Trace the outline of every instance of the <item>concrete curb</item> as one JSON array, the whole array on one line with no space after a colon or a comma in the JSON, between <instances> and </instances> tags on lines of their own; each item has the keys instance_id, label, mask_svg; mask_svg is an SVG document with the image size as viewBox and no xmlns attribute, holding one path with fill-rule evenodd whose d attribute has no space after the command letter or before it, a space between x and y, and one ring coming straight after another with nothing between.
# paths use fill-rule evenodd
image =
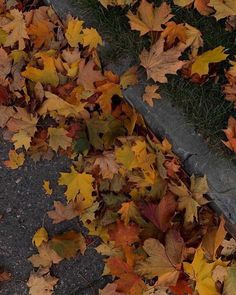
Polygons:
<instances>
[{"instance_id":1,"label":"concrete curb","mask_svg":"<svg viewBox=\"0 0 236 295\"><path fill-rule=\"evenodd\" d=\"M194 127L187 122L180 110L172 106L169 100L164 98L156 102L153 108L142 101L142 95L147 82L143 82L142 84L131 87L124 91L124 98L137 109L143 116L151 130L160 137L167 137L173 146L173 150L181 159L186 170L189 174L204 175L206 173L210 188L209 195L213 202L211 204L213 208L219 212L222 212L231 224L228 226L231 233L236 233L236 166L229 160L224 158L220 158L212 151L209 148L201 136L194 131ZM72 0L63 2L58 0L46 0L45 2L53 7L61 18L69 13L83 19L88 27L94 24L92 19L78 9L78 5ZM120 74L129 68L132 63L132 60L120 60L113 64L104 65L105 67L114 71L115 73Z\"/></svg>"}]
</instances>

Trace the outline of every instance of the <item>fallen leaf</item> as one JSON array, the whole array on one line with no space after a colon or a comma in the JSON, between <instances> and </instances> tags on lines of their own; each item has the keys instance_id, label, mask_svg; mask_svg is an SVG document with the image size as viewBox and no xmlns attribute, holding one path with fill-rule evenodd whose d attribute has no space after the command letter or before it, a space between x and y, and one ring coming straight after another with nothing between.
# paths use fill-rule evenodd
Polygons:
<instances>
[{"instance_id":1,"label":"fallen leaf","mask_svg":"<svg viewBox=\"0 0 236 295\"><path fill-rule=\"evenodd\" d=\"M158 91L159 87L160 86L154 85L147 85L145 88L145 93L143 95L143 100L147 103L148 103L152 108L154 104L153 101L155 99L161 99L161 97L159 93L155 91Z\"/></svg>"},{"instance_id":2,"label":"fallen leaf","mask_svg":"<svg viewBox=\"0 0 236 295\"><path fill-rule=\"evenodd\" d=\"M200 75L200 76L205 75L207 75L209 71L209 64L212 63L217 63L222 61L226 59L228 55L224 53L225 48L223 46L219 46L211 50L209 50L205 52L201 55L196 57L196 58L191 68L191 73L194 74L196 73Z\"/></svg>"},{"instance_id":3,"label":"fallen leaf","mask_svg":"<svg viewBox=\"0 0 236 295\"><path fill-rule=\"evenodd\" d=\"M136 85L138 82L137 71L138 67L136 66L132 66L134 67L129 68L126 72L121 75L120 80L120 84L124 90L130 86Z\"/></svg>"},{"instance_id":4,"label":"fallen leaf","mask_svg":"<svg viewBox=\"0 0 236 295\"><path fill-rule=\"evenodd\" d=\"M68 25L65 34L65 36L68 42L71 47L77 47L79 43L82 43L83 41L83 33L82 35L83 24L84 22L74 18L70 17L69 21L68 19Z\"/></svg>"},{"instance_id":5,"label":"fallen leaf","mask_svg":"<svg viewBox=\"0 0 236 295\"><path fill-rule=\"evenodd\" d=\"M102 155L97 156L95 161L94 162L93 166L95 167L98 166L100 170L101 174L104 179L112 179L114 175L118 173L119 166L117 164L115 160L115 156L113 152L105 151L104 151Z\"/></svg>"},{"instance_id":6,"label":"fallen leaf","mask_svg":"<svg viewBox=\"0 0 236 295\"><path fill-rule=\"evenodd\" d=\"M83 255L86 249L86 245L85 240L82 234L72 230L69 231L64 233L63 234L54 236L49 242L50 247L57 253L60 257L68 259L74 257L77 253L80 249L80 251Z\"/></svg>"},{"instance_id":7,"label":"fallen leaf","mask_svg":"<svg viewBox=\"0 0 236 295\"><path fill-rule=\"evenodd\" d=\"M209 227L207 233L203 236L202 243L201 245L205 252L209 255L210 259L214 261L216 257L216 252L219 247L222 243L224 239L227 232L224 227L225 223L224 219L222 217L220 223L218 227Z\"/></svg>"},{"instance_id":8,"label":"fallen leaf","mask_svg":"<svg viewBox=\"0 0 236 295\"><path fill-rule=\"evenodd\" d=\"M210 0L208 5L213 7L214 8L216 12L215 11L214 17L218 20L225 18L229 16L233 16L236 15L236 2L233 0Z\"/></svg>"},{"instance_id":9,"label":"fallen leaf","mask_svg":"<svg viewBox=\"0 0 236 295\"><path fill-rule=\"evenodd\" d=\"M38 229L34 235L32 239L32 243L38 248L43 242L47 242L48 240L48 234L45 228L43 227L42 227Z\"/></svg>"},{"instance_id":10,"label":"fallen leaf","mask_svg":"<svg viewBox=\"0 0 236 295\"><path fill-rule=\"evenodd\" d=\"M54 128L50 127L48 128L49 142L49 146L56 152L58 151L59 147L60 147L65 150L72 145L72 138L68 137L67 135L67 131L63 128Z\"/></svg>"},{"instance_id":11,"label":"fallen leaf","mask_svg":"<svg viewBox=\"0 0 236 295\"><path fill-rule=\"evenodd\" d=\"M27 65L26 70L22 72L22 76L35 82L39 82L43 84L49 84L53 86L57 87L59 83L59 78L56 70L54 58L45 53L41 52L39 52L35 54L35 58L37 59L41 59L43 63L44 67L42 70L32 66L31 65Z\"/></svg>"},{"instance_id":12,"label":"fallen leaf","mask_svg":"<svg viewBox=\"0 0 236 295\"><path fill-rule=\"evenodd\" d=\"M84 172L82 173L78 173L72 165L71 167L71 172L69 173L61 173L61 175L58 181L59 185L66 185L67 189L65 193L66 196L68 201L74 200L79 192L84 199L86 201L84 202L90 204L86 207L90 207L94 201L92 196L93 188L93 183L94 179L91 175Z\"/></svg>"},{"instance_id":13,"label":"fallen leaf","mask_svg":"<svg viewBox=\"0 0 236 295\"><path fill-rule=\"evenodd\" d=\"M91 29L85 28L87 29L83 29L83 40L82 42L83 46L89 46L89 50L91 50L97 48L98 45L102 45L102 39L100 35L99 34L96 29L92 28Z\"/></svg>"},{"instance_id":14,"label":"fallen leaf","mask_svg":"<svg viewBox=\"0 0 236 295\"><path fill-rule=\"evenodd\" d=\"M57 224L61 222L66 220L70 220L78 216L79 216L80 212L79 208L76 204L76 203L71 202L66 205L64 205L59 201L54 201L54 204L55 210L49 211L47 213L50 218L53 219L53 224Z\"/></svg>"},{"instance_id":15,"label":"fallen leaf","mask_svg":"<svg viewBox=\"0 0 236 295\"><path fill-rule=\"evenodd\" d=\"M50 189L50 182L48 181L44 181L43 183L43 187L45 191L45 193L50 196L51 196L53 191L51 187Z\"/></svg>"},{"instance_id":16,"label":"fallen leaf","mask_svg":"<svg viewBox=\"0 0 236 295\"><path fill-rule=\"evenodd\" d=\"M177 38L181 42L185 43L187 39L187 29L184 24L177 24L173 21L166 23L166 27L162 34L161 33L162 38L166 38L166 43L169 49L175 42Z\"/></svg>"},{"instance_id":17,"label":"fallen leaf","mask_svg":"<svg viewBox=\"0 0 236 295\"><path fill-rule=\"evenodd\" d=\"M153 223L159 229L165 233L170 226L170 222L175 212L177 206L177 202L176 202L174 197L170 192L163 197L158 205L157 204L149 203L143 206L141 209L142 214Z\"/></svg>"},{"instance_id":18,"label":"fallen leaf","mask_svg":"<svg viewBox=\"0 0 236 295\"><path fill-rule=\"evenodd\" d=\"M176 74L177 71L182 68L185 62L178 60L182 53L182 47L174 47L164 52L164 39L160 38L151 48L149 53L145 48L140 55L141 65L146 69L148 78L152 78L155 82L166 83L167 79L166 74Z\"/></svg>"},{"instance_id":19,"label":"fallen leaf","mask_svg":"<svg viewBox=\"0 0 236 295\"><path fill-rule=\"evenodd\" d=\"M5 47L9 46L14 47L15 43L18 43L18 49L22 51L25 47L25 40L23 39L29 39L29 37L27 33L26 26L23 16L22 12L16 9L12 9L10 12L10 16L12 17L12 20L7 24L1 27L7 33L8 33L6 40L4 44Z\"/></svg>"},{"instance_id":20,"label":"fallen leaf","mask_svg":"<svg viewBox=\"0 0 236 295\"><path fill-rule=\"evenodd\" d=\"M8 154L9 158L10 159L3 162L5 166L11 169L16 169L20 167L24 164L25 158L24 152L23 154L22 152L18 154L15 150L10 150Z\"/></svg>"},{"instance_id":21,"label":"fallen leaf","mask_svg":"<svg viewBox=\"0 0 236 295\"><path fill-rule=\"evenodd\" d=\"M145 240L143 248L149 257L142 261L137 263L136 268L137 273L144 276L148 279L152 279L158 275L158 280L157 284L164 286L175 285L178 279L181 268L182 258L182 254L184 243L179 233L174 230L170 230L167 234L166 239L166 248L157 240L152 238Z\"/></svg>"},{"instance_id":22,"label":"fallen leaf","mask_svg":"<svg viewBox=\"0 0 236 295\"><path fill-rule=\"evenodd\" d=\"M27 285L29 288L29 295L52 295L53 293L54 286L57 284L58 280L58 278L54 277L51 276L48 269L40 269L36 272L31 272Z\"/></svg>"},{"instance_id":23,"label":"fallen leaf","mask_svg":"<svg viewBox=\"0 0 236 295\"><path fill-rule=\"evenodd\" d=\"M51 249L48 243L43 242L38 248L38 250L39 254L35 254L28 258L28 259L32 264L35 267L40 267L47 268L51 267L52 264L58 264L63 258L58 255L53 249Z\"/></svg>"},{"instance_id":24,"label":"fallen leaf","mask_svg":"<svg viewBox=\"0 0 236 295\"><path fill-rule=\"evenodd\" d=\"M27 30L28 35L32 37L30 38L34 40L33 41L35 48L39 48L44 45L47 47L50 43L52 40L54 36L53 28L54 28L53 24L49 22L44 20L39 20L41 21L36 22L33 24L31 24Z\"/></svg>"},{"instance_id":25,"label":"fallen leaf","mask_svg":"<svg viewBox=\"0 0 236 295\"><path fill-rule=\"evenodd\" d=\"M12 276L10 272L4 271L0 271L0 282L6 282L12 279Z\"/></svg>"},{"instance_id":26,"label":"fallen leaf","mask_svg":"<svg viewBox=\"0 0 236 295\"><path fill-rule=\"evenodd\" d=\"M106 287L101 290L100 288L99 293L99 295L124 295L126 294L122 293L116 291L117 287L117 284L113 283L112 284L110 283L106 285Z\"/></svg>"},{"instance_id":27,"label":"fallen leaf","mask_svg":"<svg viewBox=\"0 0 236 295\"><path fill-rule=\"evenodd\" d=\"M216 262L208 263L204 255L204 251L200 248L199 247L196 251L193 262L191 264L187 262L183 262L184 270L188 275L189 275L191 279L195 280L196 282L195 290L200 294L216 295L221 293L217 291L215 283L212 277L212 273L216 266L220 265L226 267L227 265L228 264L219 260L214 261Z\"/></svg>"},{"instance_id":28,"label":"fallen leaf","mask_svg":"<svg viewBox=\"0 0 236 295\"><path fill-rule=\"evenodd\" d=\"M127 15L128 16L130 25L132 30L136 30L140 32L140 36L142 36L149 32L154 31L159 31L157 32L163 31L162 25L166 24L173 16L171 13L171 9L169 5L165 2L163 2L159 8L155 7L150 3L145 0L142 0L140 5L138 8L137 13L135 16L130 10Z\"/></svg>"}]
</instances>

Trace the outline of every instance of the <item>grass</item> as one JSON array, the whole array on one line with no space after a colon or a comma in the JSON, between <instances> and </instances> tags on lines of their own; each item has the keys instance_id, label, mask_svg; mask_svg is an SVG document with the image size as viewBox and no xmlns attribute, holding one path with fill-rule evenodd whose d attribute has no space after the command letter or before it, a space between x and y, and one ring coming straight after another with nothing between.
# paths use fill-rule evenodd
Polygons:
<instances>
[{"instance_id":1,"label":"grass","mask_svg":"<svg viewBox=\"0 0 236 295\"><path fill-rule=\"evenodd\" d=\"M193 123L197 131L202 134L211 147L216 150L219 154L230 155L232 159L236 159L223 145L221 140L225 138L222 130L227 126L227 120L230 115L236 116L236 113L232 104L224 100L224 96L221 90L221 84L225 84L224 70L228 63L223 63L218 68L220 75L217 85L210 80L201 85L195 84L179 76L169 76L168 83L161 86L161 92L173 102L174 104L182 109L188 121ZM127 17L125 16L129 8L122 9L117 7L113 7L108 10L99 5L97 0L78 0L73 0L77 2L79 7L87 16L93 20L93 24L103 35L109 46L102 53L102 57L109 61L119 60L119 58L131 55L136 62L142 49L149 46L149 42L147 38L140 38L138 32L131 31L129 26ZM226 32L223 21L218 22L212 17L206 17L199 14L196 10L190 9L185 9L175 6L173 10L174 17L173 20L179 23L185 22L199 29L202 33L204 41L204 47L202 51L209 50L221 45L227 49L227 53L232 57L236 54L236 32ZM160 5L161 0L155 0L155 5Z\"/></svg>"}]
</instances>

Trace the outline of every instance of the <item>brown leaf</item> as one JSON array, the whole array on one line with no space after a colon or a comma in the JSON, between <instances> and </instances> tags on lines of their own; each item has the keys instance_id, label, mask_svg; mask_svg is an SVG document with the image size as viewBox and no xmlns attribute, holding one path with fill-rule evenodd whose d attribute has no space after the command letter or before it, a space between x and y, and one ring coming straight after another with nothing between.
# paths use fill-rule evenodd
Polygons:
<instances>
[{"instance_id":1,"label":"brown leaf","mask_svg":"<svg viewBox=\"0 0 236 295\"><path fill-rule=\"evenodd\" d=\"M4 271L0 271L0 282L5 282L11 280L12 276L10 272Z\"/></svg>"},{"instance_id":2,"label":"brown leaf","mask_svg":"<svg viewBox=\"0 0 236 295\"><path fill-rule=\"evenodd\" d=\"M61 222L66 220L70 220L74 218L80 214L80 211L76 203L72 202L70 202L66 205L65 205L59 201L54 201L54 204L55 210L49 211L47 213L50 218L53 219L53 224L57 224Z\"/></svg>"},{"instance_id":3,"label":"brown leaf","mask_svg":"<svg viewBox=\"0 0 236 295\"><path fill-rule=\"evenodd\" d=\"M167 79L166 74L176 74L177 71L182 68L185 62L179 60L183 50L183 46L174 47L164 52L164 39L160 38L151 48L149 53L145 48L140 55L141 65L146 69L148 78L152 78L155 82L166 83Z\"/></svg>"},{"instance_id":4,"label":"brown leaf","mask_svg":"<svg viewBox=\"0 0 236 295\"><path fill-rule=\"evenodd\" d=\"M141 209L142 214L148 219L158 228L162 231L165 232L170 226L170 221L172 218L174 214L177 207L177 203L174 197L170 192L163 197L158 205L157 204L149 203L143 206Z\"/></svg>"},{"instance_id":5,"label":"brown leaf","mask_svg":"<svg viewBox=\"0 0 236 295\"><path fill-rule=\"evenodd\" d=\"M145 92L143 96L143 100L147 103L148 103L152 108L154 104L153 103L153 99L161 99L160 93L156 92L159 88L159 86L155 85L149 85L145 87Z\"/></svg>"}]
</instances>

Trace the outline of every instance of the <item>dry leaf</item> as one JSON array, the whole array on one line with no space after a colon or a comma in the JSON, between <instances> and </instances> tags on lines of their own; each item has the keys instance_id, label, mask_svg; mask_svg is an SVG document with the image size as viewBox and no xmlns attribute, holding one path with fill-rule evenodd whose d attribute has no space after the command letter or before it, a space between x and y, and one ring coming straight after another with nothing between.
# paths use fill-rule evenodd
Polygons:
<instances>
[{"instance_id":1,"label":"dry leaf","mask_svg":"<svg viewBox=\"0 0 236 295\"><path fill-rule=\"evenodd\" d=\"M161 97L159 93L157 92L159 88L159 86L155 85L147 85L145 88L145 93L143 95L143 100L147 103L148 103L152 108L154 104L153 101L155 99L161 99Z\"/></svg>"}]
</instances>

